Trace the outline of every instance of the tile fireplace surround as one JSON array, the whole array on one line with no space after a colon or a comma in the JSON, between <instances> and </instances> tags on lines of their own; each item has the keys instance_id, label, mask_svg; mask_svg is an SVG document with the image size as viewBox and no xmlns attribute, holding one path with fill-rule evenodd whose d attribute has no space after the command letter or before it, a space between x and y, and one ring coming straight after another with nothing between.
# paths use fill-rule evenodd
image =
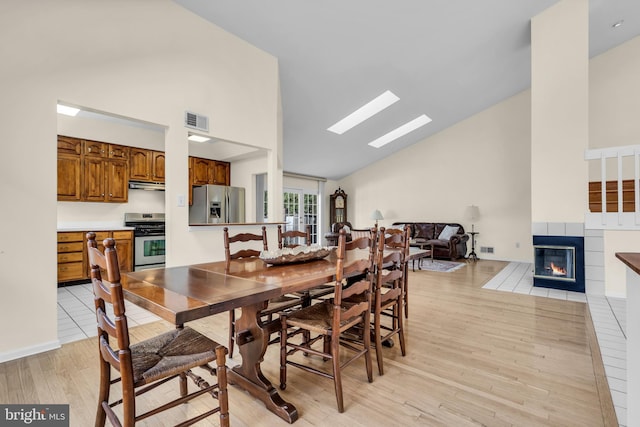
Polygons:
<instances>
[{"instance_id":1,"label":"tile fireplace surround","mask_svg":"<svg viewBox=\"0 0 640 427\"><path fill-rule=\"evenodd\" d=\"M532 236L559 236L584 237L585 285L585 293L595 295L605 295L604 270L604 235L603 230L585 230L584 223L542 222L532 223Z\"/></svg>"}]
</instances>

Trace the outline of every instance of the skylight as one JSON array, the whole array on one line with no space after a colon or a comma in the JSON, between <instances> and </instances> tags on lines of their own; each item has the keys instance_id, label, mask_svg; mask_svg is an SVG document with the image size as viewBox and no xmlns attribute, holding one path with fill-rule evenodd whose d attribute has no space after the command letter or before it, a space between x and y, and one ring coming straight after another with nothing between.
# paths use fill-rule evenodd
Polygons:
<instances>
[{"instance_id":1,"label":"skylight","mask_svg":"<svg viewBox=\"0 0 640 427\"><path fill-rule=\"evenodd\" d=\"M340 135L368 119L391 105L399 100L399 97L387 90L382 94L336 123L327 129L330 131Z\"/></svg>"},{"instance_id":2,"label":"skylight","mask_svg":"<svg viewBox=\"0 0 640 427\"><path fill-rule=\"evenodd\" d=\"M71 116L75 116L79 113L80 109L63 105L61 104L57 104L57 113L66 115Z\"/></svg>"},{"instance_id":3,"label":"skylight","mask_svg":"<svg viewBox=\"0 0 640 427\"><path fill-rule=\"evenodd\" d=\"M415 119L395 129L371 142L367 144L377 148L379 148L411 132L423 126L432 121L433 120L424 114Z\"/></svg>"}]
</instances>

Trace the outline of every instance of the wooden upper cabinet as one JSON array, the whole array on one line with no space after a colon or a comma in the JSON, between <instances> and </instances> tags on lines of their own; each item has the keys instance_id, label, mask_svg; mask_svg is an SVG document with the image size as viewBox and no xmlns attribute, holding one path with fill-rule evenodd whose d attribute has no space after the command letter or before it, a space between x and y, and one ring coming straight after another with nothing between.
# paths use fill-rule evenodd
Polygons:
<instances>
[{"instance_id":1,"label":"wooden upper cabinet","mask_svg":"<svg viewBox=\"0 0 640 427\"><path fill-rule=\"evenodd\" d=\"M81 201L81 158L79 155L59 154L57 160L57 199L63 201Z\"/></svg>"},{"instance_id":2,"label":"wooden upper cabinet","mask_svg":"<svg viewBox=\"0 0 640 427\"><path fill-rule=\"evenodd\" d=\"M82 168L82 147L81 140L63 136L59 136L57 146L58 155L57 162L57 194L58 200L65 201L80 201L82 194L81 182Z\"/></svg>"},{"instance_id":3,"label":"wooden upper cabinet","mask_svg":"<svg viewBox=\"0 0 640 427\"><path fill-rule=\"evenodd\" d=\"M158 182L165 182L165 153L158 151L153 151L152 166L152 177L153 181Z\"/></svg>"},{"instance_id":4,"label":"wooden upper cabinet","mask_svg":"<svg viewBox=\"0 0 640 427\"><path fill-rule=\"evenodd\" d=\"M106 189L104 201L111 202L116 202L123 203L128 201L128 183L129 179L128 160L113 159L106 162L105 175L105 189Z\"/></svg>"},{"instance_id":5,"label":"wooden upper cabinet","mask_svg":"<svg viewBox=\"0 0 640 427\"><path fill-rule=\"evenodd\" d=\"M191 157L191 171L192 185L204 185L209 184L210 175L210 171L211 160L195 157Z\"/></svg>"},{"instance_id":6,"label":"wooden upper cabinet","mask_svg":"<svg viewBox=\"0 0 640 427\"><path fill-rule=\"evenodd\" d=\"M145 181L150 179L150 173L151 169L152 157L150 150L139 148L130 148L130 174L129 176L131 180L138 180Z\"/></svg>"},{"instance_id":7,"label":"wooden upper cabinet","mask_svg":"<svg viewBox=\"0 0 640 427\"><path fill-rule=\"evenodd\" d=\"M128 160L130 153L130 147L118 145L110 144L108 146L108 157L116 159Z\"/></svg>"},{"instance_id":8,"label":"wooden upper cabinet","mask_svg":"<svg viewBox=\"0 0 640 427\"><path fill-rule=\"evenodd\" d=\"M165 176L165 152L151 150L140 148L131 148L129 157L130 161L130 172L129 179L137 181L164 182Z\"/></svg>"},{"instance_id":9,"label":"wooden upper cabinet","mask_svg":"<svg viewBox=\"0 0 640 427\"><path fill-rule=\"evenodd\" d=\"M80 156L82 152L82 142L80 139L69 137L59 135L57 141L57 150L58 154L65 154L76 155Z\"/></svg>"},{"instance_id":10,"label":"wooden upper cabinet","mask_svg":"<svg viewBox=\"0 0 640 427\"><path fill-rule=\"evenodd\" d=\"M105 163L102 158L84 157L83 180L83 200L88 201L105 201Z\"/></svg>"},{"instance_id":11,"label":"wooden upper cabinet","mask_svg":"<svg viewBox=\"0 0 640 427\"><path fill-rule=\"evenodd\" d=\"M214 184L223 185L229 185L230 181L230 167L229 163L225 162L216 161L212 161L214 166L210 169L211 175L208 183Z\"/></svg>"},{"instance_id":12,"label":"wooden upper cabinet","mask_svg":"<svg viewBox=\"0 0 640 427\"><path fill-rule=\"evenodd\" d=\"M86 158L87 156L94 157L107 157L108 153L107 152L108 144L102 142L87 140L83 140L83 153Z\"/></svg>"}]
</instances>

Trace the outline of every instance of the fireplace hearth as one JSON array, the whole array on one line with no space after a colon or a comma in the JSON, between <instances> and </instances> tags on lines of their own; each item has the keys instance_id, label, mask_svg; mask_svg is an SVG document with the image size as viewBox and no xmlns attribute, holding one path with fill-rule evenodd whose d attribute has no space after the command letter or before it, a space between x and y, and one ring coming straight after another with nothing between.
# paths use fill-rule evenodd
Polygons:
<instances>
[{"instance_id":1,"label":"fireplace hearth","mask_svg":"<svg viewBox=\"0 0 640 427\"><path fill-rule=\"evenodd\" d=\"M581 292L585 292L584 249L584 238L571 236L533 236L534 256L534 286Z\"/></svg>"}]
</instances>

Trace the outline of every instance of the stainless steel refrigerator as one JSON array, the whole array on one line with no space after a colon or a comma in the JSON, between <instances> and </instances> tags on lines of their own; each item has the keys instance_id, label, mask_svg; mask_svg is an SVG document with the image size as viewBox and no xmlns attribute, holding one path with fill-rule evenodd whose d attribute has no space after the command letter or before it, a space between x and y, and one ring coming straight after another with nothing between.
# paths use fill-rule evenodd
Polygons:
<instances>
[{"instance_id":1,"label":"stainless steel refrigerator","mask_svg":"<svg viewBox=\"0 0 640 427\"><path fill-rule=\"evenodd\" d=\"M245 223L245 189L240 187L233 187L217 185L206 185L193 188L193 202L189 212L189 224L206 223Z\"/></svg>"}]
</instances>

